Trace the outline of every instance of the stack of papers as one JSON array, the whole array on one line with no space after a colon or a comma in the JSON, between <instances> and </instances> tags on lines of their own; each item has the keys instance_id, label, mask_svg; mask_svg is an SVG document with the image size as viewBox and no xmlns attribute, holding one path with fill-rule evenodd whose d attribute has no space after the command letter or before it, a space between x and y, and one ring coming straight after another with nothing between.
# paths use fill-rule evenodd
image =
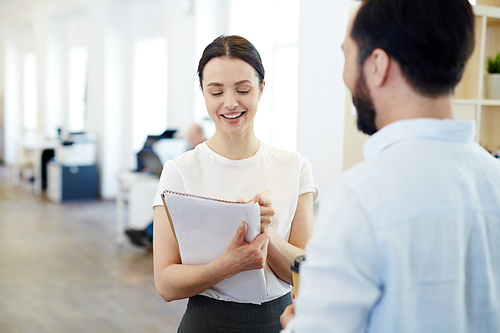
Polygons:
<instances>
[{"instance_id":1,"label":"stack of papers","mask_svg":"<svg viewBox=\"0 0 500 333\"><path fill-rule=\"evenodd\" d=\"M241 222L244 221L249 225L245 240L250 243L260 232L260 212L259 205L253 202L245 203L220 200L166 190L162 194L165 209L178 243L182 264L205 264L213 261L223 254L226 248L234 236ZM232 277L222 281L212 287L216 291L239 300L260 304L265 300L267 296L265 275L262 269L241 272Z\"/></svg>"}]
</instances>

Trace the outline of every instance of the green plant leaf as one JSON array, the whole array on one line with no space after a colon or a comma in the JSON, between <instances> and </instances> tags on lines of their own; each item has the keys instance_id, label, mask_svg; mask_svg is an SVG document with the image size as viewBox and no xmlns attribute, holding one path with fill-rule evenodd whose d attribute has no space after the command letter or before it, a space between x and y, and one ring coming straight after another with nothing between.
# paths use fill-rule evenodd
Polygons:
<instances>
[{"instance_id":1,"label":"green plant leaf","mask_svg":"<svg viewBox=\"0 0 500 333\"><path fill-rule=\"evenodd\" d=\"M491 74L496 73L500 73L500 52L498 52L496 56L497 57L488 57L487 62L487 72Z\"/></svg>"}]
</instances>

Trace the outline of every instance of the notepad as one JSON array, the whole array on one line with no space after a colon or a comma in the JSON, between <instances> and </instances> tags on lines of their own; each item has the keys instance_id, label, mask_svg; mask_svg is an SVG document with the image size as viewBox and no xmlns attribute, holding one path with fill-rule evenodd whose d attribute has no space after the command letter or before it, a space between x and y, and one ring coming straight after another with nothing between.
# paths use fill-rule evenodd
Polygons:
<instances>
[{"instance_id":1,"label":"notepad","mask_svg":"<svg viewBox=\"0 0 500 333\"><path fill-rule=\"evenodd\" d=\"M253 202L245 203L224 200L165 190L161 196L179 247L180 256L183 264L203 264L211 262L223 254L227 246L235 235L238 228L242 221L247 222L248 228L245 240L250 243L260 232L260 212L259 205ZM214 285L212 289L236 299L258 304L262 303L267 297L266 281L263 268L241 272Z\"/></svg>"}]
</instances>

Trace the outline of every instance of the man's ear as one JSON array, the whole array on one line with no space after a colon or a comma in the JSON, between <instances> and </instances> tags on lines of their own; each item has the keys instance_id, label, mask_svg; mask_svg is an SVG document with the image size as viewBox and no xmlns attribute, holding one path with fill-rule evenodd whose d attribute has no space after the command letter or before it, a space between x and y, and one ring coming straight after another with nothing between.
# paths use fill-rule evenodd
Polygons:
<instances>
[{"instance_id":1,"label":"man's ear","mask_svg":"<svg viewBox=\"0 0 500 333\"><path fill-rule=\"evenodd\" d=\"M366 66L366 70L365 74L369 75L373 85L378 87L382 86L386 82L389 72L391 60L387 53L383 49L377 48L372 51L372 53L368 59L369 66Z\"/></svg>"}]
</instances>

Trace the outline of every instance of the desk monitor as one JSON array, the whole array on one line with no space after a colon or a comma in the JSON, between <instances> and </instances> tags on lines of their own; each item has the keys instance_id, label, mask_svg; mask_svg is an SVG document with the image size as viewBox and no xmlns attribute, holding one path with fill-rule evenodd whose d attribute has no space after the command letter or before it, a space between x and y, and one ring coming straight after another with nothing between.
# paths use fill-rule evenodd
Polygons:
<instances>
[{"instance_id":1,"label":"desk monitor","mask_svg":"<svg viewBox=\"0 0 500 333\"><path fill-rule=\"evenodd\" d=\"M161 139L157 141L152 144L152 149L154 153L158 156L162 164L163 165L167 160L172 159L183 154L188 148L188 143L186 139L182 138L172 138L168 139Z\"/></svg>"},{"instance_id":2,"label":"desk monitor","mask_svg":"<svg viewBox=\"0 0 500 333\"><path fill-rule=\"evenodd\" d=\"M152 174L159 176L161 173L163 166L163 165L159 158L153 151L149 150L142 150L137 154L138 158L138 163L140 163L140 166L146 169Z\"/></svg>"}]
</instances>

